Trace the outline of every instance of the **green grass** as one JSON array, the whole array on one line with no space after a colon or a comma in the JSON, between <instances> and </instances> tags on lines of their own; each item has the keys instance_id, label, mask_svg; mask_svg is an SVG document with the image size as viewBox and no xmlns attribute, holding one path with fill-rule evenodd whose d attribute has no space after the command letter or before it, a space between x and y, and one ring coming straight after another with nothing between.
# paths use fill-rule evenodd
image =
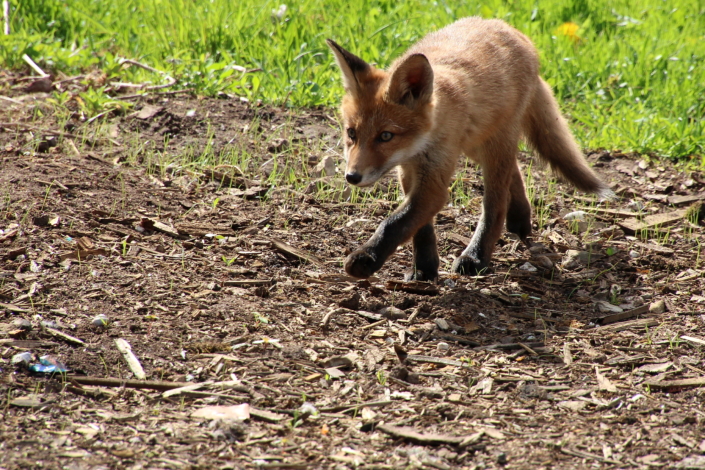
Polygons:
<instances>
[{"instance_id":1,"label":"green grass","mask_svg":"<svg viewBox=\"0 0 705 470\"><path fill-rule=\"evenodd\" d=\"M677 157L703 157L705 146L705 4L700 0L585 0L452 2L447 0L403 2L395 0L300 0L277 17L280 2L253 0L127 0L116 2L96 0L12 0L11 36L0 38L0 68L27 68L21 57L25 52L45 69L70 75L101 69L113 80L166 84L168 77L120 64L120 57L131 58L162 70L179 81L178 86L194 88L199 94L212 95L225 92L284 106L336 106L342 92L337 69L323 39L330 37L369 61L385 66L427 32L467 15L502 18L532 37L542 56L542 74L553 86L572 122L577 137L583 147L617 149ZM570 28L559 29L567 21L579 26L573 37Z\"/></svg>"}]
</instances>

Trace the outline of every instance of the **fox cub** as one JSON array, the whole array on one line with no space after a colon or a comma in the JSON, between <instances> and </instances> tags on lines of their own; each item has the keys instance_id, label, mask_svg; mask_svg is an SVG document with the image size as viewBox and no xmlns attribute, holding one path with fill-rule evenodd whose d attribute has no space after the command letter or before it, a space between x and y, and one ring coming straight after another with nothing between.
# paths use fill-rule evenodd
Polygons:
<instances>
[{"instance_id":1,"label":"fox cub","mask_svg":"<svg viewBox=\"0 0 705 470\"><path fill-rule=\"evenodd\" d=\"M377 69L332 41L326 40L342 73L345 95L342 102L347 183L361 187L370 186L395 166L405 195L404 201L392 215L381 223L373 236L345 260L345 271L352 276L366 279L378 270L399 245L411 239L413 243L413 269L405 275L407 280L434 280L438 277L439 260L433 218L447 203L449 186L460 154L465 155L482 167L484 186L482 215L469 245L454 262L452 268L455 273L476 275L488 267L493 249L503 230L503 225L527 243L531 230L531 208L517 162L518 141L523 136L540 157L556 172L581 190L606 195L611 192L589 167L571 134L548 84L540 78L537 52L527 37L504 22L471 17L462 19L423 38L392 64L388 71Z\"/></svg>"}]
</instances>

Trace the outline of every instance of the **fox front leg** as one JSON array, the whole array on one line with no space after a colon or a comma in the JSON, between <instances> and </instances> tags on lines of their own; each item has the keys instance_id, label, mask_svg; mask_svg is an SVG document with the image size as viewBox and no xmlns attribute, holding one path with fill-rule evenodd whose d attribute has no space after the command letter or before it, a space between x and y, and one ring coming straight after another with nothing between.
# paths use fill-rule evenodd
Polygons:
<instances>
[{"instance_id":1,"label":"fox front leg","mask_svg":"<svg viewBox=\"0 0 705 470\"><path fill-rule=\"evenodd\" d=\"M350 275L357 278L368 278L381 268L388 257L395 252L398 246L413 236L423 222L419 222L413 203L405 203L393 214L379 225L374 235L361 247L347 257L344 267L346 272Z\"/></svg>"},{"instance_id":2,"label":"fox front leg","mask_svg":"<svg viewBox=\"0 0 705 470\"><path fill-rule=\"evenodd\" d=\"M347 257L344 267L346 272L353 277L362 278L369 277L381 268L385 261L396 251L397 247L413 237L414 245L414 260L417 273L416 279L430 280L436 277L439 263L436 245L436 239L432 223L433 218L442 207L445 202L445 194L441 193L440 197L435 197L427 187L424 193L416 192L408 195L400 207L388 218L381 223L372 237L362 246ZM407 278L414 276L412 272Z\"/></svg>"}]
</instances>

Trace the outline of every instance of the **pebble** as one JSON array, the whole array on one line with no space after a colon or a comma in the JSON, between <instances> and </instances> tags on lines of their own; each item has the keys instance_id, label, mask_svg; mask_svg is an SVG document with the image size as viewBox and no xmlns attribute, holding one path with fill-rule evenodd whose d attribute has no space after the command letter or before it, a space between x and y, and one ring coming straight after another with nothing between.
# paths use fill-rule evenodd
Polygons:
<instances>
[{"instance_id":1,"label":"pebble","mask_svg":"<svg viewBox=\"0 0 705 470\"><path fill-rule=\"evenodd\" d=\"M658 300L658 301L651 303L649 307L649 311L650 313L659 314L664 313L666 310L666 306L664 300Z\"/></svg>"},{"instance_id":2,"label":"pebble","mask_svg":"<svg viewBox=\"0 0 705 470\"><path fill-rule=\"evenodd\" d=\"M103 314L99 314L93 318L92 322L91 322L93 326L100 328L105 328L109 325L111 321L110 320L107 316Z\"/></svg>"},{"instance_id":3,"label":"pebble","mask_svg":"<svg viewBox=\"0 0 705 470\"><path fill-rule=\"evenodd\" d=\"M604 301L597 301L596 304L598 308L599 311L603 313L619 313L623 312L623 309L617 306Z\"/></svg>"},{"instance_id":4,"label":"pebble","mask_svg":"<svg viewBox=\"0 0 705 470\"><path fill-rule=\"evenodd\" d=\"M29 364L32 360L32 353L27 351L24 352L16 354L12 357L11 362L14 365L23 365L28 366Z\"/></svg>"},{"instance_id":5,"label":"pebble","mask_svg":"<svg viewBox=\"0 0 705 470\"><path fill-rule=\"evenodd\" d=\"M638 252L634 250L630 250L629 253L630 258L635 259L639 257L640 256L639 252Z\"/></svg>"},{"instance_id":6,"label":"pebble","mask_svg":"<svg viewBox=\"0 0 705 470\"><path fill-rule=\"evenodd\" d=\"M563 218L564 220L571 221L575 220L580 221L584 221L587 215L588 214L584 211L575 211L564 215Z\"/></svg>"},{"instance_id":7,"label":"pebble","mask_svg":"<svg viewBox=\"0 0 705 470\"><path fill-rule=\"evenodd\" d=\"M644 209L644 205L642 202L638 201L632 201L634 202L630 202L627 206L627 208L635 212L640 212Z\"/></svg>"},{"instance_id":8,"label":"pebble","mask_svg":"<svg viewBox=\"0 0 705 470\"><path fill-rule=\"evenodd\" d=\"M12 322L13 326L21 330L27 331L31 331L32 330L32 326L30 322L28 320L24 319L17 319Z\"/></svg>"},{"instance_id":9,"label":"pebble","mask_svg":"<svg viewBox=\"0 0 705 470\"><path fill-rule=\"evenodd\" d=\"M442 318L438 318L434 320L436 325L441 331L445 331L449 330L450 326L448 322L444 319Z\"/></svg>"},{"instance_id":10,"label":"pebble","mask_svg":"<svg viewBox=\"0 0 705 470\"><path fill-rule=\"evenodd\" d=\"M317 164L314 170L313 174L317 177L331 176L335 175L336 166L334 161L332 157L326 156L322 161Z\"/></svg>"},{"instance_id":11,"label":"pebble","mask_svg":"<svg viewBox=\"0 0 705 470\"><path fill-rule=\"evenodd\" d=\"M56 321L52 320L42 320L41 323L42 326L46 328L58 329L58 325Z\"/></svg>"},{"instance_id":12,"label":"pebble","mask_svg":"<svg viewBox=\"0 0 705 470\"><path fill-rule=\"evenodd\" d=\"M535 266L528 262L527 262L522 265L518 268L521 270L529 272L536 272L537 270L537 268Z\"/></svg>"},{"instance_id":13,"label":"pebble","mask_svg":"<svg viewBox=\"0 0 705 470\"><path fill-rule=\"evenodd\" d=\"M306 416L315 415L319 412L318 411L314 404L310 402L305 402L299 409L300 414Z\"/></svg>"},{"instance_id":14,"label":"pebble","mask_svg":"<svg viewBox=\"0 0 705 470\"><path fill-rule=\"evenodd\" d=\"M450 349L450 345L447 343L443 342L439 342L437 345L437 349L440 351L447 351Z\"/></svg>"},{"instance_id":15,"label":"pebble","mask_svg":"<svg viewBox=\"0 0 705 470\"><path fill-rule=\"evenodd\" d=\"M567 250L562 262L562 266L567 269L574 269L578 267L582 264L587 264L590 259L590 255L587 251L571 250Z\"/></svg>"},{"instance_id":16,"label":"pebble","mask_svg":"<svg viewBox=\"0 0 705 470\"><path fill-rule=\"evenodd\" d=\"M553 262L546 256L540 255L533 258L532 257L532 261L542 268L547 269L552 269L553 267Z\"/></svg>"}]
</instances>

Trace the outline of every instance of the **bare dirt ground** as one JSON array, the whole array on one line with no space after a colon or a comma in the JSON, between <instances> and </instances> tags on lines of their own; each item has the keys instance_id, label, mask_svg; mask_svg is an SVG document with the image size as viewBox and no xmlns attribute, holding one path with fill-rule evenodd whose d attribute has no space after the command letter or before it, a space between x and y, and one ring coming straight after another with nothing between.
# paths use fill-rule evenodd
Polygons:
<instances>
[{"instance_id":1,"label":"bare dirt ground","mask_svg":"<svg viewBox=\"0 0 705 470\"><path fill-rule=\"evenodd\" d=\"M234 468L383 469L416 468L456 469L705 468L705 335L702 213L698 202L705 197L705 175L669 161L602 151L590 152L588 158L620 198L607 204L574 192L522 158L536 212L532 250L506 234L497 246L491 271L481 277L458 277L447 272L477 222L483 180L475 169L462 167L455 190L471 194L467 207L450 206L437 217L443 274L437 285L399 283L412 258L408 245L401 249L372 280L358 281L343 275L343 257L367 238L397 203L395 184L390 178L359 203L352 202L340 176L316 176L316 164L340 161L334 110L284 110L246 104L236 99L199 99L173 94L136 102L135 109L86 124L78 112L60 120L46 95L13 93L0 112L0 468L110 468L227 469ZM221 155L233 148L247 149L253 158L241 169L215 162L211 167L189 166L184 155ZM286 184L270 175L288 159L304 162ZM63 373L30 372L43 356L69 370Z\"/></svg>"}]
</instances>

